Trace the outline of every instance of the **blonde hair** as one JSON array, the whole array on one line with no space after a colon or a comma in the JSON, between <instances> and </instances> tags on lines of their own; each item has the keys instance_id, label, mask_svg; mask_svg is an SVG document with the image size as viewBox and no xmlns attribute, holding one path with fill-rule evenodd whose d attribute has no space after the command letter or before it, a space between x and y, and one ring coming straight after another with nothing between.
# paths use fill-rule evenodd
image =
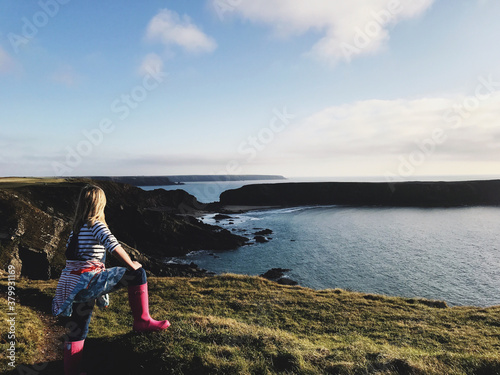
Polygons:
<instances>
[{"instance_id":1,"label":"blonde hair","mask_svg":"<svg viewBox=\"0 0 500 375\"><path fill-rule=\"evenodd\" d=\"M100 188L94 185L86 185L81 191L79 196L75 215L73 225L73 232L77 234L85 223L90 227L94 225L97 220L107 225L105 219L104 209L106 205L106 197L104 191Z\"/></svg>"}]
</instances>

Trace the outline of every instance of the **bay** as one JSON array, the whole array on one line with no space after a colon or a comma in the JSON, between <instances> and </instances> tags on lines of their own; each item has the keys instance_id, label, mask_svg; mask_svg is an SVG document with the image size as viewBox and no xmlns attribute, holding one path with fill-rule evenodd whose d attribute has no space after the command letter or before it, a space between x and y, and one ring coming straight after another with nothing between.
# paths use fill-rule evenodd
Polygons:
<instances>
[{"instance_id":1,"label":"bay","mask_svg":"<svg viewBox=\"0 0 500 375\"><path fill-rule=\"evenodd\" d=\"M287 275L303 286L317 289L336 288L394 296L417 297L446 301L449 305L462 305L485 306L500 305L500 207L419 208L346 207L342 206L312 206L256 211L232 215L232 220L215 221L213 213L202 218L207 223L219 225L235 233L252 238L259 229L272 229L271 240L266 243L256 243L231 251L221 252L203 251L192 253L185 257L171 260L177 262L194 262L202 268L218 273L228 272L241 274L258 275L276 267L292 269Z\"/></svg>"},{"instance_id":2,"label":"bay","mask_svg":"<svg viewBox=\"0 0 500 375\"><path fill-rule=\"evenodd\" d=\"M500 207L476 207L444 209L331 207L309 207L251 212L233 216L233 224L221 222L216 223L212 215L205 217L204 222L221 225L234 232L252 237L255 232L262 229L272 229L271 240L266 243L257 243L232 251L216 253L204 251L190 254L184 260L197 263L200 267L219 273L227 272L252 275L259 275L272 268L278 267L291 269L288 276L303 286L317 289L336 288L395 296L414 297L443 300L452 305L466 305L483 306L500 305L500 247L498 241L500 230Z\"/></svg>"}]
</instances>

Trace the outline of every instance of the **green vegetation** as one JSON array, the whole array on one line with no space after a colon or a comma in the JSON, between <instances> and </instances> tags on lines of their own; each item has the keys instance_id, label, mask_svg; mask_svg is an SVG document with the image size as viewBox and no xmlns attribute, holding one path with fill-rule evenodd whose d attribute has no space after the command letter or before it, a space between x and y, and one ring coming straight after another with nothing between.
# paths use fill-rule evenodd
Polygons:
<instances>
[{"instance_id":1,"label":"green vegetation","mask_svg":"<svg viewBox=\"0 0 500 375\"><path fill-rule=\"evenodd\" d=\"M24 186L33 185L38 185L57 184L62 182L66 182L68 180L65 178L53 178L39 177L41 178L35 177L0 177L0 188L7 189L16 188Z\"/></svg>"},{"instance_id":2,"label":"green vegetation","mask_svg":"<svg viewBox=\"0 0 500 375\"><path fill-rule=\"evenodd\" d=\"M132 320L125 290L114 294L109 309L95 311L85 351L86 361L91 374L328 374L500 374L500 306L487 308L463 307L449 308L431 301L362 294L335 289L318 291L300 287L283 286L257 277L225 275L205 278L150 278L150 314L157 319L168 318L173 325L165 332L134 335L130 330ZM26 349L19 351L18 364L40 363L43 359L35 354L40 350L51 351L39 336L48 329L35 316L46 313L56 285L55 281L23 281L17 284L24 316L18 320L34 319L34 324L18 334ZM62 364L60 359L42 367L51 374L61 374ZM5 358L1 358L0 370L8 370ZM2 333L1 354L5 353L5 337ZM6 331L2 314L1 332Z\"/></svg>"},{"instance_id":3,"label":"green vegetation","mask_svg":"<svg viewBox=\"0 0 500 375\"><path fill-rule=\"evenodd\" d=\"M6 357L10 355L8 352L11 348L12 335L15 335L16 342L15 347L16 363L32 363L36 361L43 361L44 357L40 356L38 349L43 346L44 330L44 325L35 312L29 308L19 305L16 306L15 311L16 315L7 315L9 308L6 298L0 299L0 318L1 322L0 351L0 370L4 370L8 369L8 363L12 361ZM11 323L9 319L14 319ZM11 324L14 328L11 330Z\"/></svg>"}]
</instances>

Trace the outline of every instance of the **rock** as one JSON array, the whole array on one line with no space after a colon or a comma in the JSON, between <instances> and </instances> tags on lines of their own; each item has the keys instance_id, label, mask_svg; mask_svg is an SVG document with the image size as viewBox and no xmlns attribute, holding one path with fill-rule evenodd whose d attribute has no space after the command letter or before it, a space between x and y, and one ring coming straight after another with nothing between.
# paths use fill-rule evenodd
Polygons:
<instances>
[{"instance_id":1,"label":"rock","mask_svg":"<svg viewBox=\"0 0 500 375\"><path fill-rule=\"evenodd\" d=\"M261 230L255 233L255 235L259 235L264 236L269 235L273 233L273 231L269 229L263 229L265 230Z\"/></svg>"},{"instance_id":2,"label":"rock","mask_svg":"<svg viewBox=\"0 0 500 375\"><path fill-rule=\"evenodd\" d=\"M232 217L228 215L222 214L217 214L214 216L214 220L218 221L223 220L231 219Z\"/></svg>"},{"instance_id":3,"label":"rock","mask_svg":"<svg viewBox=\"0 0 500 375\"><path fill-rule=\"evenodd\" d=\"M164 265L155 263L154 259L162 259L168 256L184 255L191 251L202 250L226 250L235 249L248 243L248 238L237 235L219 227L204 223L189 214L203 209L205 206L183 190L166 191L162 189L147 191L132 186L112 182L94 181L86 179L69 179L65 182L41 184L25 184L21 186L7 188L0 185L0 252L1 268L5 269L10 265L16 266L16 274L30 278L43 279L50 277L58 277L65 264L65 246L71 230L70 224L73 217L77 198L82 186L90 182L101 187L107 195L106 220L115 237L132 248L140 250L154 274L161 273Z\"/></svg>"},{"instance_id":4,"label":"rock","mask_svg":"<svg viewBox=\"0 0 500 375\"><path fill-rule=\"evenodd\" d=\"M295 281L291 279L284 277L277 279L277 283L283 285L289 285L291 286L298 285L298 282Z\"/></svg>"},{"instance_id":5,"label":"rock","mask_svg":"<svg viewBox=\"0 0 500 375\"><path fill-rule=\"evenodd\" d=\"M257 243L264 243L268 242L268 239L266 237L262 236L255 236L254 238Z\"/></svg>"},{"instance_id":6,"label":"rock","mask_svg":"<svg viewBox=\"0 0 500 375\"><path fill-rule=\"evenodd\" d=\"M272 280L276 280L284 276L284 273L291 271L290 269L274 268L272 268L265 273L260 275L262 277Z\"/></svg>"},{"instance_id":7,"label":"rock","mask_svg":"<svg viewBox=\"0 0 500 375\"><path fill-rule=\"evenodd\" d=\"M198 267L198 265L192 262L189 264L181 264L169 263L167 264L160 260L142 253L126 244L121 242L121 244L133 260L137 261L143 265L147 272L151 275L166 277L203 277L212 275L212 273ZM118 261L112 257L110 257L110 266L119 266Z\"/></svg>"},{"instance_id":8,"label":"rock","mask_svg":"<svg viewBox=\"0 0 500 375\"><path fill-rule=\"evenodd\" d=\"M22 262L21 274L31 279L42 280L47 280L51 278L51 269L49 259L49 255L47 252L21 247L19 249L19 256Z\"/></svg>"},{"instance_id":9,"label":"rock","mask_svg":"<svg viewBox=\"0 0 500 375\"><path fill-rule=\"evenodd\" d=\"M263 243L267 242L272 238L266 236L273 233L272 230L268 229L262 229L264 230L260 230L254 233L255 237L254 238L257 243Z\"/></svg>"},{"instance_id":10,"label":"rock","mask_svg":"<svg viewBox=\"0 0 500 375\"><path fill-rule=\"evenodd\" d=\"M274 268L261 275L260 276L272 281L274 281L282 285L297 285L299 284L295 281L289 278L284 275L286 272L292 271L290 269Z\"/></svg>"},{"instance_id":11,"label":"rock","mask_svg":"<svg viewBox=\"0 0 500 375\"><path fill-rule=\"evenodd\" d=\"M62 270L63 262L58 256L60 249L64 248L66 240L69 235L69 225L63 220L56 216L48 213L35 206L28 200L20 194L14 194L10 191L0 190L0 216L2 216L2 232L6 234L0 240L0 259L2 259L2 266L6 269L8 265L14 265L17 275L35 279L49 279L55 270Z\"/></svg>"}]
</instances>

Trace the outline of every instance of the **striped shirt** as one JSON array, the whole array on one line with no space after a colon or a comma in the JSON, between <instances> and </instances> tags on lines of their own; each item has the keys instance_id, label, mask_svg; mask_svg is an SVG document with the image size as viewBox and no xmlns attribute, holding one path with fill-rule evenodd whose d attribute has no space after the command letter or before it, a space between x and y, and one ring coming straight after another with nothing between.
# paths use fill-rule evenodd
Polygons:
<instances>
[{"instance_id":1,"label":"striped shirt","mask_svg":"<svg viewBox=\"0 0 500 375\"><path fill-rule=\"evenodd\" d=\"M119 244L116 238L112 234L106 225L100 221L96 221L94 225L90 227L86 224L83 225L78 236L78 251L77 255L79 260L86 261L103 261L106 249L111 254ZM73 233L72 231L68 240L68 245L71 240Z\"/></svg>"}]
</instances>

